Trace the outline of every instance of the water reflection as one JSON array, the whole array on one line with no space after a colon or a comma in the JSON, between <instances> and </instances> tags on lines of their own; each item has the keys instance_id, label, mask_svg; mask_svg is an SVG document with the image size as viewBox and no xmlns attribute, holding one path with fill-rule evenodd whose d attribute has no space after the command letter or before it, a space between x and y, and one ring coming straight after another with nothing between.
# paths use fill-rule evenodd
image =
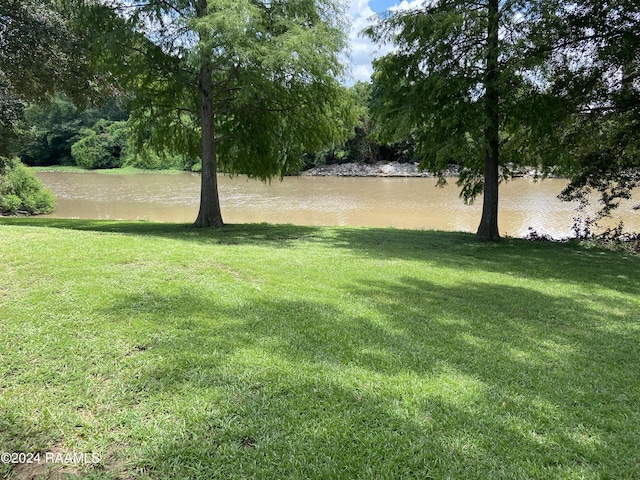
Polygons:
<instances>
[{"instance_id":1,"label":"water reflection","mask_svg":"<svg viewBox=\"0 0 640 480\"><path fill-rule=\"evenodd\" d=\"M220 193L224 220L228 223L288 223L304 225L340 225L430 229L473 232L477 227L481 213L481 201L474 205L465 205L459 197L459 189L452 180L445 188L436 188L434 179L418 178L291 177L266 183L241 177L230 178L223 175L220 179ZM39 172L38 176L55 192L58 206L52 217L95 219L126 219L184 223L195 220L198 208L200 179L198 174L187 173L175 174L142 173L128 174ZM530 226L540 233L558 237L570 235L576 205L560 201L557 196L567 183L563 180L551 179L539 182L524 178L511 181L501 186L499 222L501 235L525 236ZM618 212L628 230L640 231L640 219L628 203Z\"/></svg>"}]
</instances>

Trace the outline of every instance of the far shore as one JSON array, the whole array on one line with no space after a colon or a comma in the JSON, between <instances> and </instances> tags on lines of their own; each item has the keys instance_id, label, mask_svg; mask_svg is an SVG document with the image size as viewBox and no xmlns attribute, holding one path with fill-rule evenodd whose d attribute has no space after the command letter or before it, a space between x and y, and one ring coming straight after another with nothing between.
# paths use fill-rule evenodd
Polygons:
<instances>
[{"instance_id":1,"label":"far shore","mask_svg":"<svg viewBox=\"0 0 640 480\"><path fill-rule=\"evenodd\" d=\"M326 165L318 166L302 172L301 175L306 176L333 176L356 177L422 177L433 178L438 176L434 173L420 169L417 162L404 163L396 162L377 162L372 164L362 163L350 163ZM543 173L533 167L520 167L515 169L513 176L519 177L543 178ZM443 173L443 177L455 177L459 176L459 168L455 165L450 165Z\"/></svg>"},{"instance_id":2,"label":"far shore","mask_svg":"<svg viewBox=\"0 0 640 480\"><path fill-rule=\"evenodd\" d=\"M392 162L360 163L347 163L316 166L292 176L325 176L348 177L413 177L434 178L438 176L432 172L420 169L418 162L411 162L403 163L396 161ZM65 166L55 165L53 166L45 166L29 167L38 172L87 173L120 174L153 173L163 174L198 173L175 169L151 170L128 167L90 170L74 166ZM544 178L544 173L533 167L519 167L514 169L513 177ZM460 172L458 166L452 164L442 172L442 177L458 177ZM555 178L555 175L546 175L551 178ZM219 170L220 175L225 173Z\"/></svg>"}]
</instances>

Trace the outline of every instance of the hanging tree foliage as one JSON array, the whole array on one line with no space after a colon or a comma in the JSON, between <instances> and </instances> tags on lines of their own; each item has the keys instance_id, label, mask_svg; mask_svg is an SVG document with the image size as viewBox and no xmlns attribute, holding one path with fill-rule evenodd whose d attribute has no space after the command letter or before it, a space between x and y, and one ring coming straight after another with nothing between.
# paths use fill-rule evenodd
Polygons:
<instances>
[{"instance_id":1,"label":"hanging tree foliage","mask_svg":"<svg viewBox=\"0 0 640 480\"><path fill-rule=\"evenodd\" d=\"M563 99L560 114L549 136L549 143L558 146L555 163L571 181L562 195L563 199L587 202L592 191L600 192L601 214L607 214L617 206L621 200L631 198L632 191L640 185L640 5L637 1L625 0L602 1L585 0L575 3L567 3L557 16L562 20L555 28L557 32L553 42L554 54L548 67L549 94Z\"/></svg>"},{"instance_id":2,"label":"hanging tree foliage","mask_svg":"<svg viewBox=\"0 0 640 480\"><path fill-rule=\"evenodd\" d=\"M346 42L341 2L334 0L144 0L131 5L95 6L91 25L100 25L103 34L95 57L132 96L131 121L139 149L151 144L158 150L200 157L202 161L200 210L195 225L202 227L218 227L223 225L218 196L217 173L219 169L232 174L245 174L265 180L299 168L304 150L316 150L347 135L352 122L345 89L337 82L344 69L338 57Z\"/></svg>"},{"instance_id":3,"label":"hanging tree foliage","mask_svg":"<svg viewBox=\"0 0 640 480\"><path fill-rule=\"evenodd\" d=\"M462 197L469 202L483 192L483 211L477 234L480 239L498 240L498 188L500 181L509 177L511 164L539 164L541 150L531 147L539 136L538 125L548 114L542 93L546 84L540 81L544 66L552 53L542 27L554 13L552 2L516 0L435 0L410 10L400 10L381 17L366 33L379 44L392 43L396 49L374 62L373 113L381 124L383 133L389 139L416 138L417 151L421 156L421 167L438 173L443 171L451 161L461 165L460 183Z\"/></svg>"},{"instance_id":4,"label":"hanging tree foliage","mask_svg":"<svg viewBox=\"0 0 640 480\"><path fill-rule=\"evenodd\" d=\"M640 3L630 0L584 0L577 2L558 0L431 0L412 10L398 11L383 17L367 32L377 43L394 43L396 50L375 62L373 110L387 138L396 139L411 136L417 140L417 151L422 154L422 167L439 173L450 160L460 164L462 196L468 201L484 191L483 215L477 233L480 238L497 239L498 182L509 177L511 164L541 166L565 175L572 181L561 198L586 200L592 190L600 191L604 214L608 212L640 186Z\"/></svg>"},{"instance_id":5,"label":"hanging tree foliage","mask_svg":"<svg viewBox=\"0 0 640 480\"><path fill-rule=\"evenodd\" d=\"M7 0L0 3L0 155L15 154L17 137L23 121L23 111L28 102L37 102L47 100L56 90L67 92L77 98L87 94L89 73L87 60L82 50L82 42L64 9L62 0Z\"/></svg>"}]
</instances>

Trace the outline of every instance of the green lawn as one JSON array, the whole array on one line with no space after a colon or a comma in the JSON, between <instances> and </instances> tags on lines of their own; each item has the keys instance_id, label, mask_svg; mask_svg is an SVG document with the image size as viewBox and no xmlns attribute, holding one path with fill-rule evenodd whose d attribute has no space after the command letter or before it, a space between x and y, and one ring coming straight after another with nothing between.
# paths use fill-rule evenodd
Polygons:
<instances>
[{"instance_id":1,"label":"green lawn","mask_svg":"<svg viewBox=\"0 0 640 480\"><path fill-rule=\"evenodd\" d=\"M253 225L231 225L220 231L195 230L183 225L40 219L0 219L0 451L41 454L42 464L0 464L1 478L186 479L640 479L640 257L570 244L550 244L507 239L497 244L476 242L470 234L396 230ZM44 463L44 454L95 453L99 463Z\"/></svg>"}]
</instances>

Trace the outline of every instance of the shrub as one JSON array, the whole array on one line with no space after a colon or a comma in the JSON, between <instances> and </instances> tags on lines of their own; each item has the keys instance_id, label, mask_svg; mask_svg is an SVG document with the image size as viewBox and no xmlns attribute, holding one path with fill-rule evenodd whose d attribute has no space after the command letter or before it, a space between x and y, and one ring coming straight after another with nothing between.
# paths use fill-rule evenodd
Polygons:
<instances>
[{"instance_id":1,"label":"shrub","mask_svg":"<svg viewBox=\"0 0 640 480\"><path fill-rule=\"evenodd\" d=\"M50 103L34 104L27 107L25 111L25 118L31 127L26 129L25 142L18 151L18 155L25 164L37 166L46 165L75 165L71 152L72 145L81 138L81 130L85 128L93 128L102 119L109 121L120 121L128 119L128 115L117 98L106 101L102 106L97 109L93 108L79 109L65 96L57 95L51 99Z\"/></svg>"},{"instance_id":2,"label":"shrub","mask_svg":"<svg viewBox=\"0 0 640 480\"><path fill-rule=\"evenodd\" d=\"M9 194L7 195L0 195L0 211L3 214L9 214L13 213L18 212L22 203L21 199L17 196L13 194Z\"/></svg>"},{"instance_id":3,"label":"shrub","mask_svg":"<svg viewBox=\"0 0 640 480\"><path fill-rule=\"evenodd\" d=\"M149 148L142 152L128 155L124 165L142 169L153 170L174 169L190 171L189 170L193 171L194 167L199 166L199 161L183 156L166 153L161 154Z\"/></svg>"},{"instance_id":4,"label":"shrub","mask_svg":"<svg viewBox=\"0 0 640 480\"><path fill-rule=\"evenodd\" d=\"M71 154L76 165L84 168L91 169L120 168L124 163L125 159L128 134L126 123L122 121L116 122L105 120L100 120L91 129L85 128L80 131L81 139L75 142L71 148Z\"/></svg>"},{"instance_id":5,"label":"shrub","mask_svg":"<svg viewBox=\"0 0 640 480\"><path fill-rule=\"evenodd\" d=\"M55 206L55 200L52 192L43 186L40 180L24 165L17 159L11 159L0 157L0 214L4 215L27 214L32 215L52 212Z\"/></svg>"}]
</instances>

